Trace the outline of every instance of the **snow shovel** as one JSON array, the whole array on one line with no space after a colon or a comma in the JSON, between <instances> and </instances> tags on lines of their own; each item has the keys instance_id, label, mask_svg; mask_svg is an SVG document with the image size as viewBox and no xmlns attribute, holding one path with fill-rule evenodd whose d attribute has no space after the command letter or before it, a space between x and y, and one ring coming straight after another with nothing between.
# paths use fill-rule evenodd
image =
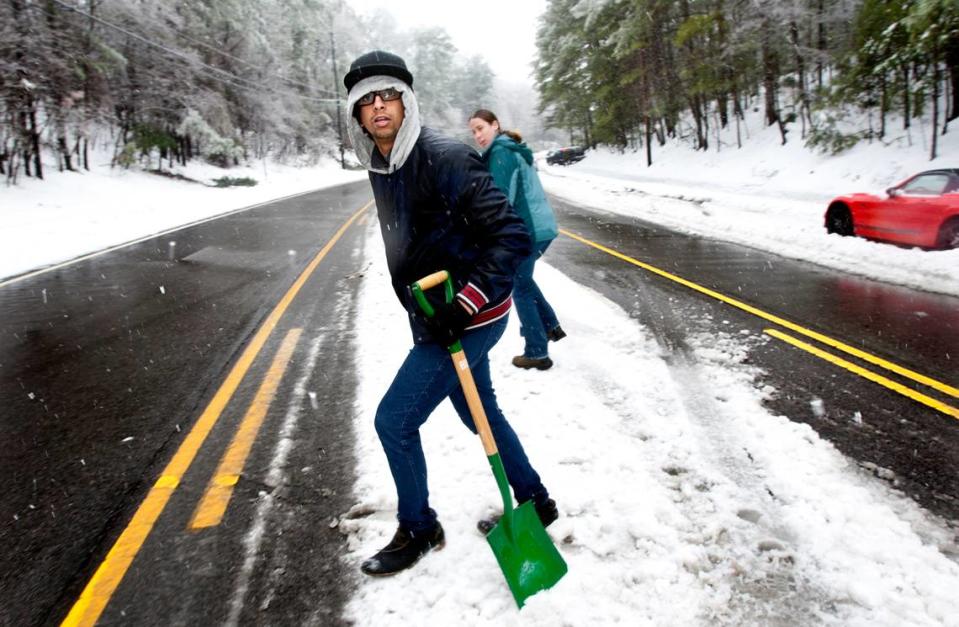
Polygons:
<instances>
[{"instance_id":1,"label":"snow shovel","mask_svg":"<svg viewBox=\"0 0 959 627\"><path fill-rule=\"evenodd\" d=\"M506 474L471 372L460 342L456 342L448 348L465 395L469 408L502 497L504 515L488 534L487 538L517 604L521 608L526 599L542 590L550 588L566 574L568 567L545 530L536 512L532 501L527 501L514 509ZM445 287L445 301L451 304L454 296L452 281L448 271L440 271L423 278L411 285L412 295L427 317L434 316L434 310L423 292L442 283Z\"/></svg>"}]
</instances>

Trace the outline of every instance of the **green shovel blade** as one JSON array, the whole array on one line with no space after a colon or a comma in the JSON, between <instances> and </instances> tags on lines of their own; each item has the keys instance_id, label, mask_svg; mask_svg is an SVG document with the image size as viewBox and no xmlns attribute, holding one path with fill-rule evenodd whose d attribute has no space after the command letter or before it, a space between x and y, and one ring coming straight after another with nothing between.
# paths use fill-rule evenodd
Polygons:
<instances>
[{"instance_id":1,"label":"green shovel blade","mask_svg":"<svg viewBox=\"0 0 959 627\"><path fill-rule=\"evenodd\" d=\"M487 538L518 606L522 607L526 599L540 591L550 588L566 574L568 567L545 530L531 501L527 501L512 511L512 521L508 520L509 515L504 516L488 534Z\"/></svg>"}]
</instances>

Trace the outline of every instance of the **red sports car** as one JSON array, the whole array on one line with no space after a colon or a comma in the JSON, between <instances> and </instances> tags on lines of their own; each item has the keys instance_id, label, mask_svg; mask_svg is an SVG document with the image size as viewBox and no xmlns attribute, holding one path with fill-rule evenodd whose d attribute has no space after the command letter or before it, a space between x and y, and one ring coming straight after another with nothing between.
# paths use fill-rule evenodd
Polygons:
<instances>
[{"instance_id":1,"label":"red sports car","mask_svg":"<svg viewBox=\"0 0 959 627\"><path fill-rule=\"evenodd\" d=\"M944 249L959 248L959 168L932 170L920 173L887 190L886 197L859 193L838 197L831 202L825 215L826 232L845 236L853 235L905 245Z\"/></svg>"}]
</instances>

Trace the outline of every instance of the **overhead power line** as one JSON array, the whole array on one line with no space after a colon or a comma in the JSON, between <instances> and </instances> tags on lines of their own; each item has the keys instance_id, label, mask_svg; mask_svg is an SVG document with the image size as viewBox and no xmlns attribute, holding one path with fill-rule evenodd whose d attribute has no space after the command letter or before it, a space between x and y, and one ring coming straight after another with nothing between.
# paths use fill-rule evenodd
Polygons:
<instances>
[{"instance_id":1,"label":"overhead power line","mask_svg":"<svg viewBox=\"0 0 959 627\"><path fill-rule=\"evenodd\" d=\"M201 46L216 53L263 73L269 73L276 78L290 85L311 89L329 94L333 94L334 92L306 84L296 80L287 77L281 74L253 64L241 58L235 56L215 46L200 41L185 34L177 28L176 35L181 38L196 45Z\"/></svg>"},{"instance_id":2,"label":"overhead power line","mask_svg":"<svg viewBox=\"0 0 959 627\"><path fill-rule=\"evenodd\" d=\"M170 48L162 44L157 43L129 30L71 6L59 0L50 0L55 4L60 6L68 11L76 13L105 26L190 63L201 67L227 79L220 81L235 86L239 86L237 82L248 85L244 88L251 91L269 91L275 93L324 103L331 102L337 102L337 98L322 98L280 90L262 85L222 69L202 62L181 51ZM311 87L311 89L328 94L337 95L328 90ZM221 80L216 76L209 76L214 79Z\"/></svg>"},{"instance_id":3,"label":"overhead power line","mask_svg":"<svg viewBox=\"0 0 959 627\"><path fill-rule=\"evenodd\" d=\"M251 86L247 84L239 83L224 77L210 75L204 67L198 71L202 72L204 77L217 81L234 88L249 92L262 94L265 90L259 86ZM339 103L343 100L335 98L321 98L309 97L310 102L327 103ZM304 96L293 94L289 95L305 98ZM276 93L289 93L287 92L276 92L276 90L270 90Z\"/></svg>"},{"instance_id":4,"label":"overhead power line","mask_svg":"<svg viewBox=\"0 0 959 627\"><path fill-rule=\"evenodd\" d=\"M336 92L320 88L295 80L277 72L254 64L249 61L233 55L218 47L204 42L194 37L188 35L181 29L174 24L162 24L164 26L168 26L174 30L176 36L186 41L205 48L220 55L233 60L251 69L270 75L291 85L312 89L329 94L336 94ZM147 21L154 25L161 25L158 21L149 19Z\"/></svg>"}]
</instances>

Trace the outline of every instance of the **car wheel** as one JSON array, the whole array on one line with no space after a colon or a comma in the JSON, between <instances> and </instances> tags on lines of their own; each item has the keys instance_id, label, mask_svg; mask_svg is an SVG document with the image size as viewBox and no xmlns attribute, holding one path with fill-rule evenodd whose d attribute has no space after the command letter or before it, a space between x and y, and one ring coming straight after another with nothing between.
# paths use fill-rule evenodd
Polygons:
<instances>
[{"instance_id":1,"label":"car wheel","mask_svg":"<svg viewBox=\"0 0 959 627\"><path fill-rule=\"evenodd\" d=\"M937 243L937 247L941 249L954 249L959 248L959 219L952 219L944 224L940 229Z\"/></svg>"},{"instance_id":2,"label":"car wheel","mask_svg":"<svg viewBox=\"0 0 959 627\"><path fill-rule=\"evenodd\" d=\"M826 224L827 233L834 233L843 236L850 236L854 234L853 220L849 209L844 205L836 205L831 207L827 215Z\"/></svg>"}]
</instances>

